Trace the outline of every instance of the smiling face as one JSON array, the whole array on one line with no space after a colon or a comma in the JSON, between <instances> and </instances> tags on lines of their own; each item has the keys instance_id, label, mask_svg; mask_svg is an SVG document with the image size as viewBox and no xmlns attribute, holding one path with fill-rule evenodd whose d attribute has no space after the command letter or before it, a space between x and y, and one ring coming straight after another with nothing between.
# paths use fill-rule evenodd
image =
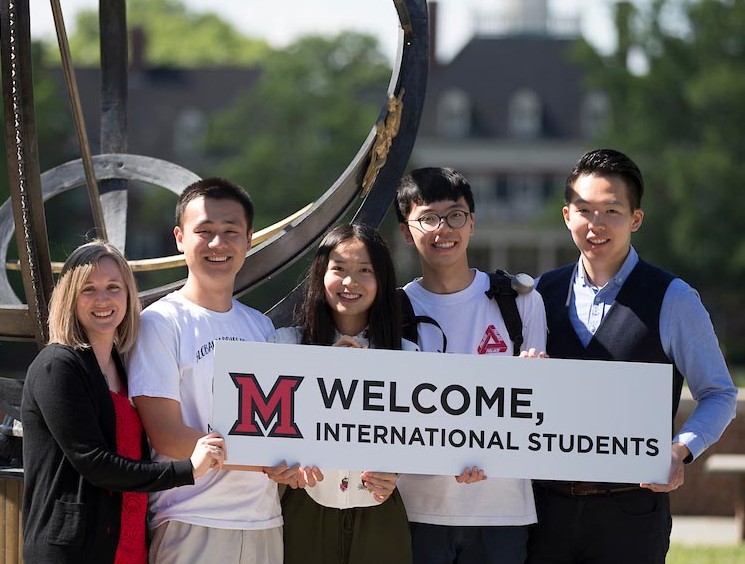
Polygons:
<instances>
[{"instance_id":1,"label":"smiling face","mask_svg":"<svg viewBox=\"0 0 745 564\"><path fill-rule=\"evenodd\" d=\"M174 227L174 234L178 250L184 254L189 271L187 283L184 288L185 295L194 302L210 309L222 310L230 304L235 276L244 264L245 257L250 247L252 232L249 228L243 206L235 200L198 197L188 203L183 213L182 226Z\"/></svg>"},{"instance_id":2,"label":"smiling face","mask_svg":"<svg viewBox=\"0 0 745 564\"><path fill-rule=\"evenodd\" d=\"M629 253L632 233L637 231L642 224L644 213L640 208L632 211L627 186L619 176L582 175L574 182L572 199L563 209L563 216L567 227L570 231L575 244L582 254L584 266L593 284L601 287L617 273Z\"/></svg>"},{"instance_id":3,"label":"smiling face","mask_svg":"<svg viewBox=\"0 0 745 564\"><path fill-rule=\"evenodd\" d=\"M323 282L326 302L331 310L331 315L338 331L346 335L356 335L367 326L370 308L375 300L378 288L377 280L368 250L361 240L354 238L340 243L331 251Z\"/></svg>"},{"instance_id":4,"label":"smiling face","mask_svg":"<svg viewBox=\"0 0 745 564\"><path fill-rule=\"evenodd\" d=\"M469 240L474 231L475 217L473 213L469 214L464 226L456 229L450 227L445 220L441 220L439 226L432 231L426 231L421 228L417 220L433 213L443 217L455 210L469 213L469 208L464 197L455 200L444 200L412 206L407 217L407 222L400 224L400 229L407 241L415 245L421 261L423 277L426 281L429 277L442 277L445 273L449 277L465 278L469 271L467 253Z\"/></svg>"},{"instance_id":5,"label":"smiling face","mask_svg":"<svg viewBox=\"0 0 745 564\"><path fill-rule=\"evenodd\" d=\"M112 258L102 257L81 289L76 301L75 310L76 316L90 343L110 341L113 343L117 328L126 315L128 294L126 285L118 265Z\"/></svg>"}]
</instances>

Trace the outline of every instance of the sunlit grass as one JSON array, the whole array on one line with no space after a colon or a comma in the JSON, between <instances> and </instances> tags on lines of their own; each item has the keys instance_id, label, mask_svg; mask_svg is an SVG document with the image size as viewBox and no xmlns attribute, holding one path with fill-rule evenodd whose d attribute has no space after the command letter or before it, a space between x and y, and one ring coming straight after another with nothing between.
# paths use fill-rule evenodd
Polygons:
<instances>
[{"instance_id":1,"label":"sunlit grass","mask_svg":"<svg viewBox=\"0 0 745 564\"><path fill-rule=\"evenodd\" d=\"M666 564L741 564L745 562L745 544L741 545L713 546L692 546L676 544L671 544L666 560Z\"/></svg>"}]
</instances>

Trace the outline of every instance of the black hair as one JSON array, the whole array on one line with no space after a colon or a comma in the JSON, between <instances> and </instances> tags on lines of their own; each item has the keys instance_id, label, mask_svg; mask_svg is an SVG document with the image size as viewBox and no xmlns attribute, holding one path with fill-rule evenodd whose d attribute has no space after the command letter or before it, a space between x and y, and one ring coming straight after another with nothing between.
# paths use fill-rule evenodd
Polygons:
<instances>
[{"instance_id":1,"label":"black hair","mask_svg":"<svg viewBox=\"0 0 745 564\"><path fill-rule=\"evenodd\" d=\"M216 177L212 177L199 180L186 187L179 197L176 208L175 215L176 225L183 227L182 221L185 210L187 206L191 201L201 197L215 199L222 199L233 200L241 204L244 209L247 222L248 230L252 228L254 216L254 209L252 201L246 190L237 184L228 180Z\"/></svg>"},{"instance_id":2,"label":"black hair","mask_svg":"<svg viewBox=\"0 0 745 564\"><path fill-rule=\"evenodd\" d=\"M369 311L367 335L372 348L401 350L401 336L400 307L396 290L395 270L388 246L375 228L360 224L344 224L334 228L322 239L309 268L306 291L299 317L298 323L303 329L303 344L330 345L334 342L335 326L330 308L326 301L324 285L324 277L327 270L331 252L340 244L353 239L361 241L368 251L377 282L377 293Z\"/></svg>"},{"instance_id":3,"label":"black hair","mask_svg":"<svg viewBox=\"0 0 745 564\"><path fill-rule=\"evenodd\" d=\"M570 205L574 192L574 184L580 176L592 175L606 177L616 176L620 178L626 185L632 211L640 208L644 189L644 183L642 173L636 164L625 154L612 149L597 149L585 153L577 162L567 178L564 195L565 203Z\"/></svg>"},{"instance_id":4,"label":"black hair","mask_svg":"<svg viewBox=\"0 0 745 564\"><path fill-rule=\"evenodd\" d=\"M435 167L426 167L414 170L402 178L397 188L396 197L396 210L399 223L404 223L407 219L412 207L416 205L422 205L445 200L457 201L463 196L471 213L475 212L475 206L470 184L461 173L451 168Z\"/></svg>"}]
</instances>

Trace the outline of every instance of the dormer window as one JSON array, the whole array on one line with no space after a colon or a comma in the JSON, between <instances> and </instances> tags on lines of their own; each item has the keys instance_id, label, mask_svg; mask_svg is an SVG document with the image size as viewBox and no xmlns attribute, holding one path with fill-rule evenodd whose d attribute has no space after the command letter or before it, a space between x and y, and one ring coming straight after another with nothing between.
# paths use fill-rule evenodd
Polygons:
<instances>
[{"instance_id":1,"label":"dormer window","mask_svg":"<svg viewBox=\"0 0 745 564\"><path fill-rule=\"evenodd\" d=\"M509 103L508 115L509 123L509 130L514 136L524 138L534 138L540 135L542 128L542 111L541 102L537 94L533 90L525 89L515 93Z\"/></svg>"},{"instance_id":2,"label":"dormer window","mask_svg":"<svg viewBox=\"0 0 745 564\"><path fill-rule=\"evenodd\" d=\"M196 109L187 109L178 115L173 126L173 148L175 153L181 158L188 158L199 154L201 141L206 131L207 124L204 116L202 112Z\"/></svg>"},{"instance_id":3,"label":"dormer window","mask_svg":"<svg viewBox=\"0 0 745 564\"><path fill-rule=\"evenodd\" d=\"M607 95L602 92L595 91L588 94L583 100L581 110L581 121L580 125L583 135L588 138L594 138L598 137L604 133L607 127L610 116L610 103Z\"/></svg>"},{"instance_id":4,"label":"dormer window","mask_svg":"<svg viewBox=\"0 0 745 564\"><path fill-rule=\"evenodd\" d=\"M452 89L443 93L440 97L438 105L437 122L437 129L440 134L446 137L453 138L462 138L466 137L471 133L472 111L472 105L469 96L463 91L459 89Z\"/></svg>"}]
</instances>

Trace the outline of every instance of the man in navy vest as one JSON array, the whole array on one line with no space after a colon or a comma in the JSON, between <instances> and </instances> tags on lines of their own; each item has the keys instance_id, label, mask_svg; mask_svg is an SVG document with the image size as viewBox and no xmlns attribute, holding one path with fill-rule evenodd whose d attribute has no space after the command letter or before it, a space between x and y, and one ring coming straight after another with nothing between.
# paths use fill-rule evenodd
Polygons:
<instances>
[{"instance_id":1,"label":"man in navy vest","mask_svg":"<svg viewBox=\"0 0 745 564\"><path fill-rule=\"evenodd\" d=\"M630 564L664 563L672 524L667 493L683 485L685 464L690 463L719 438L735 414L737 389L734 387L707 312L697 292L681 279L641 260L631 244L631 235L641 227L644 215L640 205L644 187L642 174L634 162L618 150L600 149L584 154L567 177L563 218L581 255L577 262L544 274L537 283L547 310L548 331L547 352L553 358L564 358L667 363L673 364L673 418L677 409L684 377L698 406L673 438L671 467L667 484L634 484L551 482L535 482L538 524L531 533L528 563Z\"/></svg>"}]
</instances>

